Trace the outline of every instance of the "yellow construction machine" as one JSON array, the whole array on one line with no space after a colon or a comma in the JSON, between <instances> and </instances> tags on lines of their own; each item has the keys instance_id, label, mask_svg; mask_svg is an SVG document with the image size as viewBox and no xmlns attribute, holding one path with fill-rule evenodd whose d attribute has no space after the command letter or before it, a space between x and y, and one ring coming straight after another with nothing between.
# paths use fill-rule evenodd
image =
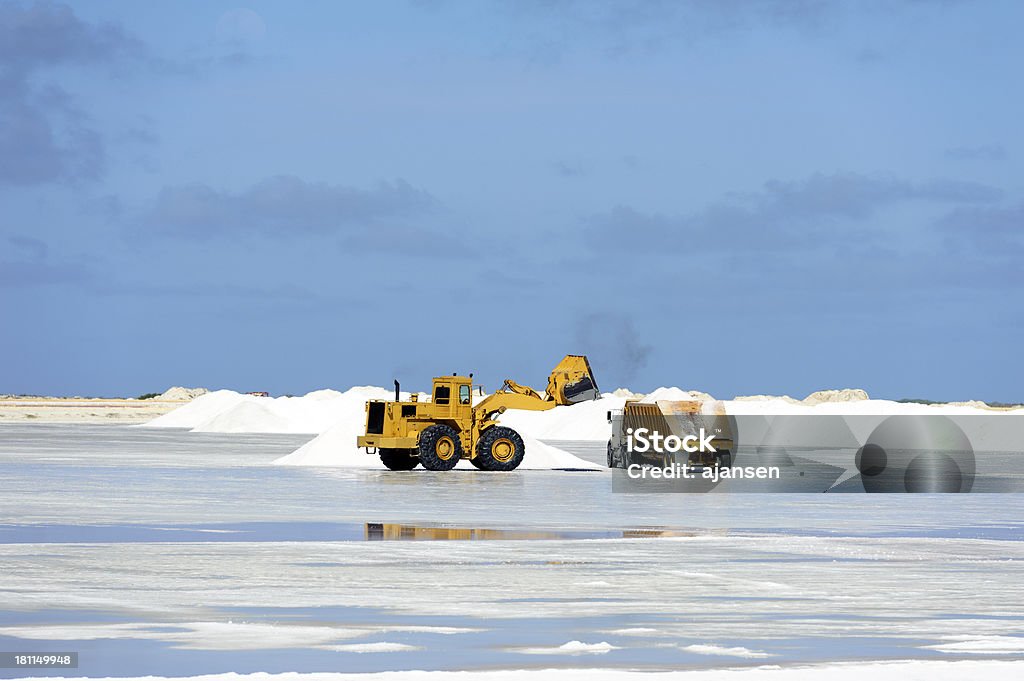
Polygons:
<instances>
[{"instance_id":1,"label":"yellow construction machine","mask_svg":"<svg viewBox=\"0 0 1024 681\"><path fill-rule=\"evenodd\" d=\"M684 400L680 401L664 400L648 403L637 400L627 400L621 411L607 411L608 422L612 425L612 435L607 444L607 463L609 468L628 468L631 464L648 465L665 468L675 463L697 466L718 466L731 467L735 448L735 419L727 414L723 403L719 401ZM643 433L683 438L697 434L710 434L710 447L707 451L701 450L679 452L656 446L641 450L628 447L627 440L630 434Z\"/></svg>"},{"instance_id":2,"label":"yellow construction machine","mask_svg":"<svg viewBox=\"0 0 1024 681\"><path fill-rule=\"evenodd\" d=\"M515 430L498 424L497 418L508 409L544 410L598 398L599 392L586 356L568 355L551 372L544 395L510 379L505 380L500 390L473 404L473 375L465 376L454 375L434 378L430 401L420 401L414 393L407 402L400 400L399 382L395 380L395 401L371 400L366 403L366 434L357 438L357 445L371 454L379 454L381 460L390 470L411 470L421 463L427 470L444 471L452 469L460 459L468 459L477 469L492 471L511 471L519 466L525 454L524 440Z\"/></svg>"}]
</instances>

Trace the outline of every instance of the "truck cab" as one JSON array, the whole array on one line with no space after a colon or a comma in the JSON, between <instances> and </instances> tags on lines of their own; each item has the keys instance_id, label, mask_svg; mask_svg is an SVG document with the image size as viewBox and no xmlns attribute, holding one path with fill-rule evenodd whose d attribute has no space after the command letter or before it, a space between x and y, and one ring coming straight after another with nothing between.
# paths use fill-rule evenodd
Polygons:
<instances>
[{"instance_id":1,"label":"truck cab","mask_svg":"<svg viewBox=\"0 0 1024 681\"><path fill-rule=\"evenodd\" d=\"M434 377L433 382L432 399L433 413L439 417L445 414L458 418L464 415L469 415L472 405L472 378L454 375L449 377Z\"/></svg>"}]
</instances>

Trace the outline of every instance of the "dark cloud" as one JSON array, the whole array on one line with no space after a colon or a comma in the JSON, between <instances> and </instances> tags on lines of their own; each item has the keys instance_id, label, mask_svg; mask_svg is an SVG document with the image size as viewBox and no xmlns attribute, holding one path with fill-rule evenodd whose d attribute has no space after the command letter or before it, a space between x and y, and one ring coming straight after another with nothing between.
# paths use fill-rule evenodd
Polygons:
<instances>
[{"instance_id":1,"label":"dark cloud","mask_svg":"<svg viewBox=\"0 0 1024 681\"><path fill-rule=\"evenodd\" d=\"M108 194L100 196L88 198L81 202L79 209L84 215L97 216L107 223L114 222L120 219L125 211L121 200L117 195Z\"/></svg>"},{"instance_id":2,"label":"dark cloud","mask_svg":"<svg viewBox=\"0 0 1024 681\"><path fill-rule=\"evenodd\" d=\"M72 106L63 91L53 85L41 91L28 89L17 83L0 81L0 184L29 185L60 180L73 181L96 178L101 174L105 161L105 151L101 136L89 126L89 117Z\"/></svg>"},{"instance_id":3,"label":"dark cloud","mask_svg":"<svg viewBox=\"0 0 1024 681\"><path fill-rule=\"evenodd\" d=\"M955 209L938 221L938 227L946 236L951 250L957 253L969 250L990 256L999 256L1019 258L1024 254L1024 203L1015 206L1005 207L968 207ZM1019 269L1019 262L1015 262L1014 267Z\"/></svg>"},{"instance_id":4,"label":"dark cloud","mask_svg":"<svg viewBox=\"0 0 1024 681\"><path fill-rule=\"evenodd\" d=\"M51 67L72 64L78 65L105 62L139 52L139 43L114 24L89 24L79 19L66 4L38 3L27 6L11 3L0 5L0 184L27 185L63 180L95 179L102 172L105 155L101 136L91 127L88 115L75 107L71 96L56 84L37 84L37 73Z\"/></svg>"},{"instance_id":5,"label":"dark cloud","mask_svg":"<svg viewBox=\"0 0 1024 681\"><path fill-rule=\"evenodd\" d=\"M298 234L321 234L370 232L385 222L424 214L436 208L438 203L430 194L401 180L380 183L369 190L325 183L309 182L293 176L277 176L259 182L240 192L222 191L201 183L166 188L161 191L144 221L160 231L200 237L246 234L285 237Z\"/></svg>"},{"instance_id":6,"label":"dark cloud","mask_svg":"<svg viewBox=\"0 0 1024 681\"><path fill-rule=\"evenodd\" d=\"M0 287L11 288L26 288L51 285L79 284L92 281L94 273L86 267L77 263L53 263L43 259L32 258L28 260L0 260Z\"/></svg>"},{"instance_id":7,"label":"dark cloud","mask_svg":"<svg viewBox=\"0 0 1024 681\"><path fill-rule=\"evenodd\" d=\"M586 175L586 171L581 163L568 161L557 161L552 164L553 169L559 176L567 178L576 178Z\"/></svg>"},{"instance_id":8,"label":"dark cloud","mask_svg":"<svg viewBox=\"0 0 1024 681\"><path fill-rule=\"evenodd\" d=\"M61 258L52 258L49 244L37 238L23 234L13 234L0 241L0 288L30 288L42 286L75 284L73 285L91 284L95 279L93 270L83 262Z\"/></svg>"},{"instance_id":9,"label":"dark cloud","mask_svg":"<svg viewBox=\"0 0 1024 681\"><path fill-rule=\"evenodd\" d=\"M1007 154L1005 149L1002 145L993 144L970 147L958 147L947 149L945 153L946 157L953 160L974 160L1001 161L1007 159Z\"/></svg>"},{"instance_id":10,"label":"dark cloud","mask_svg":"<svg viewBox=\"0 0 1024 681\"><path fill-rule=\"evenodd\" d=\"M32 260L40 260L45 259L49 251L47 244L41 240L23 235L15 235L8 238L8 243L16 249L20 253Z\"/></svg>"},{"instance_id":11,"label":"dark cloud","mask_svg":"<svg viewBox=\"0 0 1024 681\"><path fill-rule=\"evenodd\" d=\"M761 192L750 194L733 194L696 213L676 216L642 212L628 206L620 206L589 219L589 241L597 248L618 249L628 241L630 246L647 250L686 250L773 251L804 250L824 245L835 245L838 238L854 246L865 238L869 230L861 223L886 206L911 201L950 203L983 203L998 200L1003 193L998 189L976 183L947 180L935 180L923 183L846 173L829 175L816 174L800 182L768 181Z\"/></svg>"},{"instance_id":12,"label":"dark cloud","mask_svg":"<svg viewBox=\"0 0 1024 681\"><path fill-rule=\"evenodd\" d=\"M992 202L1002 197L1002 190L978 183L950 180L934 180L922 183L914 183L900 179L870 177L854 173L842 173L830 175L816 174L803 181L789 182L773 180L766 183L764 195L752 197L762 215L770 218L799 217L837 217L865 218L879 208L892 203L915 200L960 203Z\"/></svg>"},{"instance_id":13,"label":"dark cloud","mask_svg":"<svg viewBox=\"0 0 1024 681\"><path fill-rule=\"evenodd\" d=\"M39 2L26 6L15 3L0 4L0 65L13 71L26 72L42 67L62 64L106 61L121 54L130 54L139 50L141 44L116 24L89 24L79 19L67 4Z\"/></svg>"}]
</instances>

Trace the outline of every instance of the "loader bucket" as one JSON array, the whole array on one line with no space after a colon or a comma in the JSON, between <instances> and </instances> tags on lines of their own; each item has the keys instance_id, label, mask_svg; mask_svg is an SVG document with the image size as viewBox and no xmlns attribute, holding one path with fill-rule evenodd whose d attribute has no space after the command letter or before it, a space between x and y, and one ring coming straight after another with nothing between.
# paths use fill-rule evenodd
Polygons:
<instances>
[{"instance_id":1,"label":"loader bucket","mask_svg":"<svg viewBox=\"0 0 1024 681\"><path fill-rule=\"evenodd\" d=\"M599 396L599 391L587 358L579 355L566 355L550 374L546 392L550 398L560 405L567 405L595 399Z\"/></svg>"},{"instance_id":2,"label":"loader bucket","mask_svg":"<svg viewBox=\"0 0 1024 681\"><path fill-rule=\"evenodd\" d=\"M587 376L574 383L568 384L563 387L563 393L566 404L573 404L598 398L598 391L596 385L591 377Z\"/></svg>"}]
</instances>

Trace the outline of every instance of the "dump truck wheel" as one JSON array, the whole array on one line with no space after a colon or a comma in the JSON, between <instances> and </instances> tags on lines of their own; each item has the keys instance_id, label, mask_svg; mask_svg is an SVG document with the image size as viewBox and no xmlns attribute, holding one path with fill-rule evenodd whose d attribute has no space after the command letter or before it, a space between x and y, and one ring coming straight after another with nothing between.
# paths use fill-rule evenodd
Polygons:
<instances>
[{"instance_id":1,"label":"dump truck wheel","mask_svg":"<svg viewBox=\"0 0 1024 681\"><path fill-rule=\"evenodd\" d=\"M405 449L382 449L379 450L379 455L382 462L389 470L396 471L405 471L412 470L420 463L413 455L413 451Z\"/></svg>"},{"instance_id":2,"label":"dump truck wheel","mask_svg":"<svg viewBox=\"0 0 1024 681\"><path fill-rule=\"evenodd\" d=\"M477 444L477 455L476 459L480 461L479 467L484 470L495 471L511 471L517 468L522 462L525 452L525 446L521 437L518 433L510 428L495 425L482 433Z\"/></svg>"},{"instance_id":3,"label":"dump truck wheel","mask_svg":"<svg viewBox=\"0 0 1024 681\"><path fill-rule=\"evenodd\" d=\"M418 448L419 460L426 469L434 471L445 471L453 469L461 458L462 452L461 442L455 429L445 424L436 424L427 428L420 434Z\"/></svg>"}]
</instances>

